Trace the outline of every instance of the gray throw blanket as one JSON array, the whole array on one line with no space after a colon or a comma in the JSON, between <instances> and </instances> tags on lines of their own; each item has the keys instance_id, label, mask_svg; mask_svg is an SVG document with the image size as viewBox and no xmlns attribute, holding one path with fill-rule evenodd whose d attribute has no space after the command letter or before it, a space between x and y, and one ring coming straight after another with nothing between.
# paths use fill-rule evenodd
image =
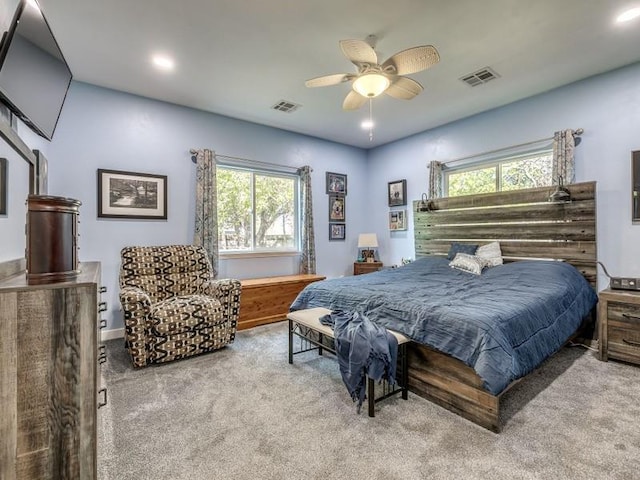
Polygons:
<instances>
[{"instance_id":1,"label":"gray throw blanket","mask_svg":"<svg viewBox=\"0 0 640 480\"><path fill-rule=\"evenodd\" d=\"M366 380L367 376L376 381L387 380L392 386L395 382L398 346L396 337L384 328L371 322L366 316L358 312L335 311L320 318L322 324L330 326L334 330L335 346L342 378L354 402L357 401L358 413L366 396Z\"/></svg>"}]
</instances>

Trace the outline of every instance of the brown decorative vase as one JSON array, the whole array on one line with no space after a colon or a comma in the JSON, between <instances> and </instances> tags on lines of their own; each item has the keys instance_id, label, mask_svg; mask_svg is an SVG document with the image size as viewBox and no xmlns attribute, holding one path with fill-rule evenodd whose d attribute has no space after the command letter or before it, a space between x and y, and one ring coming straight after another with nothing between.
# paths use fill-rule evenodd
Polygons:
<instances>
[{"instance_id":1,"label":"brown decorative vase","mask_svg":"<svg viewBox=\"0 0 640 480\"><path fill-rule=\"evenodd\" d=\"M80 201L69 198L39 195L29 195L27 201L26 242L26 268L27 284L35 285L72 280L80 273L77 250L77 229Z\"/></svg>"}]
</instances>

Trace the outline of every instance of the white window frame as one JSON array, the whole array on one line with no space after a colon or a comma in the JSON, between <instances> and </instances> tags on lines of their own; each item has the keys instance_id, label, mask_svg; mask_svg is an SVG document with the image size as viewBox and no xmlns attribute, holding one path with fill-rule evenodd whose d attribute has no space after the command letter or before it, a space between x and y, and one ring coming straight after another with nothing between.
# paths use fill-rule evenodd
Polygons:
<instances>
[{"instance_id":1,"label":"white window frame","mask_svg":"<svg viewBox=\"0 0 640 480\"><path fill-rule=\"evenodd\" d=\"M443 196L449 197L449 174L457 174L479 170L491 168L496 168L496 192L502 192L502 165L516 161L525 159L529 157L533 157L553 154L553 149L550 145L545 147L531 151L524 152L478 162L468 163L458 168L448 168L443 170ZM552 184L553 179L550 179Z\"/></svg>"},{"instance_id":2,"label":"white window frame","mask_svg":"<svg viewBox=\"0 0 640 480\"><path fill-rule=\"evenodd\" d=\"M252 239L251 238L252 248L249 250L219 250L219 258L252 258L263 257L296 256L300 255L301 249L301 239L302 235L300 194L301 190L301 183L299 174L295 173L291 173L265 168L245 166L240 166L232 164L218 163L216 169L225 169L245 172L251 174L251 211L252 217L251 221ZM294 180L294 247L283 249L256 248L255 244L256 222L254 204L255 206L255 176L257 175L285 178L289 178ZM218 192L219 197L224 192Z\"/></svg>"}]
</instances>

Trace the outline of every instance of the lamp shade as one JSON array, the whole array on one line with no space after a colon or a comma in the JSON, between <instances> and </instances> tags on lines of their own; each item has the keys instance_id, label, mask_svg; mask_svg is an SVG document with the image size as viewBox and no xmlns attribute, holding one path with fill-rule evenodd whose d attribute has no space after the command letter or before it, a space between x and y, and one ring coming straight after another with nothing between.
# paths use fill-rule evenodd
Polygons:
<instances>
[{"instance_id":1,"label":"lamp shade","mask_svg":"<svg viewBox=\"0 0 640 480\"><path fill-rule=\"evenodd\" d=\"M365 97L372 98L378 96L388 88L390 84L389 79L384 75L377 73L370 73L358 77L353 83L353 88L356 92Z\"/></svg>"},{"instance_id":2,"label":"lamp shade","mask_svg":"<svg viewBox=\"0 0 640 480\"><path fill-rule=\"evenodd\" d=\"M358 248L378 248L377 235L374 233L365 233L363 234L359 234L358 241Z\"/></svg>"}]
</instances>

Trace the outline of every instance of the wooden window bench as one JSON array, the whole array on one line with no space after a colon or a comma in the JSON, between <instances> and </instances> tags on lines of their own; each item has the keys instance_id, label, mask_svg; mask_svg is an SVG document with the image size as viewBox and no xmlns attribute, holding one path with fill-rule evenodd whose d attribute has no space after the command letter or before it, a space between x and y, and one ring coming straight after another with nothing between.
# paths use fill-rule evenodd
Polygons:
<instances>
[{"instance_id":1,"label":"wooden window bench","mask_svg":"<svg viewBox=\"0 0 640 480\"><path fill-rule=\"evenodd\" d=\"M240 310L238 324L238 330L245 329L264 324L285 320L290 306L298 295L308 284L325 279L326 277L313 274L299 274L295 275L278 276L241 280L242 290L240 300Z\"/></svg>"}]
</instances>

